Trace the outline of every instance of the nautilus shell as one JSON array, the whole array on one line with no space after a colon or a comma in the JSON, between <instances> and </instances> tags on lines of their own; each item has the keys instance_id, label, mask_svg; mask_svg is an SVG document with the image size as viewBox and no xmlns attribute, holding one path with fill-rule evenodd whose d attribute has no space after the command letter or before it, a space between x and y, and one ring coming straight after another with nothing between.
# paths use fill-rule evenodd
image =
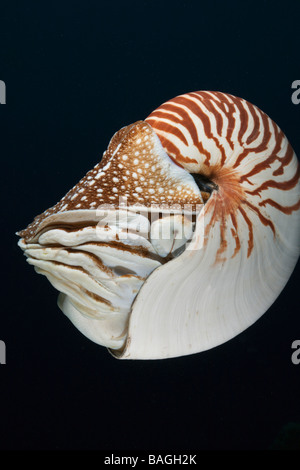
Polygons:
<instances>
[{"instance_id":1,"label":"nautilus shell","mask_svg":"<svg viewBox=\"0 0 300 470\"><path fill-rule=\"evenodd\" d=\"M201 91L184 94L168 101L151 113L146 119L124 127L113 136L102 159L60 202L37 217L26 229L19 232L19 245L37 272L43 274L59 292L58 306L82 333L95 342L106 347L118 358L146 359L168 358L200 352L225 342L249 327L270 307L289 279L299 256L300 202L299 163L291 146L280 128L262 111L245 100L225 93Z\"/></svg>"}]
</instances>

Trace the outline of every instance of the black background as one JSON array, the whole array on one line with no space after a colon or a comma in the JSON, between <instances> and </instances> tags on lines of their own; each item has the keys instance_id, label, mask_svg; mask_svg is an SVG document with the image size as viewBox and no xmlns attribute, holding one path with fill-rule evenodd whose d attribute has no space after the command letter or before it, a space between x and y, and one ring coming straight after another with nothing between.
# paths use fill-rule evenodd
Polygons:
<instances>
[{"instance_id":1,"label":"black background","mask_svg":"<svg viewBox=\"0 0 300 470\"><path fill-rule=\"evenodd\" d=\"M125 125L145 117L161 103L179 94L196 90L219 90L243 97L257 105L273 118L287 135L296 152L300 154L300 107L291 103L291 82L300 78L299 47L300 5L298 1L223 2L219 1L124 1L0 2L0 79L5 81L7 89L7 104L0 107L1 203L1 297L0 338L6 342L7 364L0 367L0 449L173 449L267 449L273 446L276 438L286 424L300 422L299 390L300 367L291 363L292 341L300 338L299 301L299 265L276 302L258 322L234 339L215 349L193 356L161 361L117 361L103 348L94 344L78 332L56 306L56 291L24 261L14 233L28 224L34 216L58 201L100 158L114 132Z\"/></svg>"}]
</instances>

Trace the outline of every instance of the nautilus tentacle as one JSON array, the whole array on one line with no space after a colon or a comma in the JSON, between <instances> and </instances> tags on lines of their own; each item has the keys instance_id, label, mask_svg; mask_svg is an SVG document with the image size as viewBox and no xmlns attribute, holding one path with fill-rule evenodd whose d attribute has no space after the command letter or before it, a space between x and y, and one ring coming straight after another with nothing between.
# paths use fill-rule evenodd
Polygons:
<instances>
[{"instance_id":1,"label":"nautilus tentacle","mask_svg":"<svg viewBox=\"0 0 300 470\"><path fill-rule=\"evenodd\" d=\"M92 340L109 348L116 357L146 359L164 358L196 353L225 342L251 325L269 308L284 287L292 272L299 256L300 214L299 163L285 135L269 117L255 106L240 98L218 92L193 92L172 99L153 111L147 119L123 128L114 135L101 161L55 206L37 217L34 222L18 234L22 237L19 243L31 263L60 291L59 306L79 329Z\"/></svg>"}]
</instances>

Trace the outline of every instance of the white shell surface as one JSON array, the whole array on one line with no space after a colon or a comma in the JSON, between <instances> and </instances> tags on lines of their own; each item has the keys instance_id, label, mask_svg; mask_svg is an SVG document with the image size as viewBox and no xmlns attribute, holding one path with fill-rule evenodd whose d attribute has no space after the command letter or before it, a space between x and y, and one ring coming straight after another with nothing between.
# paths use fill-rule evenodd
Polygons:
<instances>
[{"instance_id":1,"label":"white shell surface","mask_svg":"<svg viewBox=\"0 0 300 470\"><path fill-rule=\"evenodd\" d=\"M183 246L192 238L193 230L193 224L191 219L182 215L172 215L163 217L155 221L151 224L150 237L151 243L157 254L164 257L174 252Z\"/></svg>"}]
</instances>

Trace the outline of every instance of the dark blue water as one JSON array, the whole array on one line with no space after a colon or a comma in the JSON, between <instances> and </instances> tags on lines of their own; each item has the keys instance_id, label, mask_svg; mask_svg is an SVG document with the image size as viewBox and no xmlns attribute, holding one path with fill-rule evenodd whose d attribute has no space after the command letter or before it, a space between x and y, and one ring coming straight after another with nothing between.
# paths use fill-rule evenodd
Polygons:
<instances>
[{"instance_id":1,"label":"dark blue water","mask_svg":"<svg viewBox=\"0 0 300 470\"><path fill-rule=\"evenodd\" d=\"M105 350L86 339L73 327L56 306L56 292L42 276L37 276L27 264L16 244L15 231L25 227L35 215L57 202L100 158L114 132L125 125L144 118L161 103L181 93L197 90L219 90L243 97L257 105L273 118L287 135L296 152L300 154L300 106L291 102L291 83L300 78L299 55L299 2L262 1L258 2L174 1L100 2L2 2L0 8L0 79L6 82L8 104L0 107L2 217L1 232L2 306L0 320L0 339L6 342L7 364L0 367L0 449L7 449L268 449L286 424L300 422L299 390L300 384L300 366L291 362L291 343L300 336L299 297L299 266L294 272L287 286L276 302L256 324L228 343L205 353L179 359L152 362L116 361Z\"/></svg>"}]
</instances>

